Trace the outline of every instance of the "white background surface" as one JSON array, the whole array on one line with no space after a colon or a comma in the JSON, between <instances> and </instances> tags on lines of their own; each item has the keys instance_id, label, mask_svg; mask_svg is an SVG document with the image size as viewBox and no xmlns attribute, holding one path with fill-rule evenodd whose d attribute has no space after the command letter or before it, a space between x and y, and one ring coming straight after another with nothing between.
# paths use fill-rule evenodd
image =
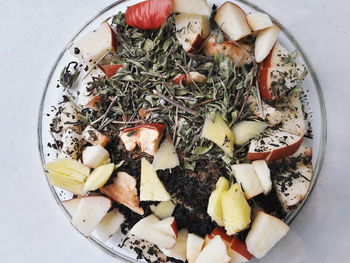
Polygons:
<instances>
[{"instance_id":1,"label":"white background surface","mask_svg":"<svg viewBox=\"0 0 350 263\"><path fill-rule=\"evenodd\" d=\"M76 0L63 1L43 0L0 0L0 124L0 136L1 140L0 163L0 262L24 263L39 262L59 263L72 262L119 262L97 248L73 230L66 218L55 202L50 192L40 166L36 134L37 114L42 91L49 71L61 49L82 24L104 7L113 2L109 0L92 0L88 1ZM328 127L329 131L326 158L321 175L309 200L297 218L292 224L292 232L261 262L308 263L350 262L348 257L350 246L350 211L349 207L350 193L349 189L350 177L348 166L350 141L349 125L350 99L349 75L350 19L349 15L350 1L302 0L285 1L279 0L258 0L254 2L270 13L289 29L306 52L319 77L326 101L328 116Z\"/></svg>"}]
</instances>

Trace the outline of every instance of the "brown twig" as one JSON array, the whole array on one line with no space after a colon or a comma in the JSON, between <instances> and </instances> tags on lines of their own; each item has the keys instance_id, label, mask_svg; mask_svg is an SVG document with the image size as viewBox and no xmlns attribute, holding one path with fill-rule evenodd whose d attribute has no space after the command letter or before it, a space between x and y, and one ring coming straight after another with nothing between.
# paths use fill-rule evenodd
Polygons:
<instances>
[{"instance_id":1,"label":"brown twig","mask_svg":"<svg viewBox=\"0 0 350 263\"><path fill-rule=\"evenodd\" d=\"M212 102L214 102L220 99L208 99L210 100L206 100L202 102L196 104L192 106L192 109L194 109L204 105L208 104Z\"/></svg>"},{"instance_id":2,"label":"brown twig","mask_svg":"<svg viewBox=\"0 0 350 263\"><path fill-rule=\"evenodd\" d=\"M169 103L179 108L180 109L193 115L197 115L197 112L180 104L179 103L174 101L160 93L156 90L153 90L153 93L159 97L163 99Z\"/></svg>"}]
</instances>

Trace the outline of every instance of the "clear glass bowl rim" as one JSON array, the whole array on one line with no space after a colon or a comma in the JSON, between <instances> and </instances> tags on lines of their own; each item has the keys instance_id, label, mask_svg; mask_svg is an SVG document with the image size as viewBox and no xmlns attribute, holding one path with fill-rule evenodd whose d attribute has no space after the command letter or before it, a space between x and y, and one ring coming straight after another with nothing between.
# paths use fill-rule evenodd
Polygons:
<instances>
[{"instance_id":1,"label":"clear glass bowl rim","mask_svg":"<svg viewBox=\"0 0 350 263\"><path fill-rule=\"evenodd\" d=\"M323 164L325 153L327 138L327 123L325 103L320 83L316 74L308 58L301 47L296 40L283 25L278 22L274 17L269 14L273 21L279 25L283 32L298 50L309 71L317 92L318 99L320 104L321 128L319 150L315 164L313 178L310 185L309 191L304 200L285 220L287 224L291 224L294 219L305 204L313 190L319 176ZM70 40L60 53L53 65L49 73L42 96L38 114L37 132L38 146L42 167L45 166L45 158L43 150L42 137L42 119L44 112L45 99L47 95L48 88L54 72L61 58L76 37L89 25L97 18L107 11L117 6L122 3L129 1L127 0L119 0L100 11L86 23L81 28ZM121 254L104 245L104 244L94 237L85 237L92 243L109 254L125 262L139 262L134 259ZM70 219L70 214L62 204L57 193L56 192L53 187L45 176L50 189L59 207L63 210L66 217ZM247 0L234 0L244 4L258 11L266 13L264 10ZM45 169L43 167L43 172L45 173Z\"/></svg>"}]
</instances>

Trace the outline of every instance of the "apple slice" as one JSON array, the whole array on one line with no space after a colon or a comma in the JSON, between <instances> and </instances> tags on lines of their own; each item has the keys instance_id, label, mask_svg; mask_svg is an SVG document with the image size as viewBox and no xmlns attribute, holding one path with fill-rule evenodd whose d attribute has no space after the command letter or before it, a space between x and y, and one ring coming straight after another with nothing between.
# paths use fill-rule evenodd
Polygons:
<instances>
[{"instance_id":1,"label":"apple slice","mask_svg":"<svg viewBox=\"0 0 350 263\"><path fill-rule=\"evenodd\" d=\"M109 156L110 158L109 152L103 147L99 145L95 145L93 146L89 146L84 149L82 154L83 164L91 168L96 168L100 166L109 162L110 161Z\"/></svg>"},{"instance_id":2,"label":"apple slice","mask_svg":"<svg viewBox=\"0 0 350 263\"><path fill-rule=\"evenodd\" d=\"M151 210L158 218L163 219L167 218L171 216L174 210L176 205L170 200L169 201L165 201L161 202L157 205L151 205L150 208Z\"/></svg>"},{"instance_id":3,"label":"apple slice","mask_svg":"<svg viewBox=\"0 0 350 263\"><path fill-rule=\"evenodd\" d=\"M66 200L62 201L62 204L71 216L73 216L76 211L77 208L79 204L81 198L72 198L74 199Z\"/></svg>"},{"instance_id":4,"label":"apple slice","mask_svg":"<svg viewBox=\"0 0 350 263\"><path fill-rule=\"evenodd\" d=\"M211 194L209 198L208 206L207 211L208 214L211 218L214 221L220 226L224 226L222 211L222 203L221 199L222 193L228 190L229 188L229 184L228 180L224 177L220 177L217 182L216 184L216 188Z\"/></svg>"},{"instance_id":5,"label":"apple slice","mask_svg":"<svg viewBox=\"0 0 350 263\"><path fill-rule=\"evenodd\" d=\"M241 66L245 64L249 64L253 61L252 50L251 46L248 45L241 42L237 42L225 40L221 43L217 43L216 36L210 36L203 44L203 50L207 56L214 56L215 54L219 54L228 57L232 60L235 65Z\"/></svg>"},{"instance_id":6,"label":"apple slice","mask_svg":"<svg viewBox=\"0 0 350 263\"><path fill-rule=\"evenodd\" d=\"M272 22L269 16L266 14L260 12L257 12L249 14L246 16L247 20L247 21L250 27L253 31L256 31L268 28L273 26Z\"/></svg>"},{"instance_id":7,"label":"apple slice","mask_svg":"<svg viewBox=\"0 0 350 263\"><path fill-rule=\"evenodd\" d=\"M203 249L205 247L206 247L213 238L213 236L208 234L207 234L204 239Z\"/></svg>"},{"instance_id":8,"label":"apple slice","mask_svg":"<svg viewBox=\"0 0 350 263\"><path fill-rule=\"evenodd\" d=\"M247 143L248 142L253 138L259 135L263 132L264 132L268 125L267 124L263 122L249 121L241 121L237 123L232 127L232 129L233 135L235 139L235 144L241 146Z\"/></svg>"},{"instance_id":9,"label":"apple slice","mask_svg":"<svg viewBox=\"0 0 350 263\"><path fill-rule=\"evenodd\" d=\"M303 140L303 137L296 135L280 130L272 130L265 135L258 139L253 139L250 145L248 155L248 160L259 160L264 159L268 162L273 161L287 157L295 153L299 148Z\"/></svg>"},{"instance_id":10,"label":"apple slice","mask_svg":"<svg viewBox=\"0 0 350 263\"><path fill-rule=\"evenodd\" d=\"M173 236L163 232L155 228L154 229L154 225L160 221L157 217L152 214L142 219L137 223L133 226L129 233L147 241L148 241L162 248L169 249L175 246L176 242L176 238Z\"/></svg>"},{"instance_id":11,"label":"apple slice","mask_svg":"<svg viewBox=\"0 0 350 263\"><path fill-rule=\"evenodd\" d=\"M154 228L167 234L172 236L176 238L178 237L178 231L176 221L174 217L169 217L167 218L162 220L154 224Z\"/></svg>"},{"instance_id":12,"label":"apple slice","mask_svg":"<svg viewBox=\"0 0 350 263\"><path fill-rule=\"evenodd\" d=\"M260 109L256 99L252 96L249 96L247 102L249 106L249 110L256 116L262 119L266 119L270 124L274 126L282 122L283 118L283 113L275 108L271 106L263 101L261 101L261 109Z\"/></svg>"},{"instance_id":13,"label":"apple slice","mask_svg":"<svg viewBox=\"0 0 350 263\"><path fill-rule=\"evenodd\" d=\"M132 151L138 146L140 150L150 155L154 155L158 148L161 139L164 132L166 128L166 124L156 123L149 124L145 124L125 129L120 133L120 137L125 146L128 151Z\"/></svg>"},{"instance_id":14,"label":"apple slice","mask_svg":"<svg viewBox=\"0 0 350 263\"><path fill-rule=\"evenodd\" d=\"M286 101L286 105L282 111L284 116L282 123L282 129L283 129L291 133L303 136L306 134L306 124L305 122L302 103L300 99L300 94L301 93L297 92L295 93L289 94Z\"/></svg>"},{"instance_id":15,"label":"apple slice","mask_svg":"<svg viewBox=\"0 0 350 263\"><path fill-rule=\"evenodd\" d=\"M84 63L89 65L94 64L102 58L108 53L112 51L116 52L117 48L116 43L116 38L115 33L108 23L104 21L98 28L94 30L84 37L75 43L69 48L71 54L77 58Z\"/></svg>"},{"instance_id":16,"label":"apple slice","mask_svg":"<svg viewBox=\"0 0 350 263\"><path fill-rule=\"evenodd\" d=\"M152 164L155 170L161 170L170 169L174 168L180 164L176 149L170 137L168 136L160 146L158 150L154 155L154 158Z\"/></svg>"},{"instance_id":17,"label":"apple slice","mask_svg":"<svg viewBox=\"0 0 350 263\"><path fill-rule=\"evenodd\" d=\"M77 133L74 129L68 128L63 131L61 142L62 140L62 146L61 151L64 158L68 158L76 160L80 157L82 149L83 141L81 134Z\"/></svg>"},{"instance_id":18,"label":"apple slice","mask_svg":"<svg viewBox=\"0 0 350 263\"><path fill-rule=\"evenodd\" d=\"M173 0L173 12L176 13L183 13L192 14L210 17L211 13L211 9L208 4L206 0L193 0L189 1L185 0Z\"/></svg>"},{"instance_id":19,"label":"apple slice","mask_svg":"<svg viewBox=\"0 0 350 263\"><path fill-rule=\"evenodd\" d=\"M138 259L144 259L148 262L168 263L167 262L167 258L159 248L152 243L148 241L141 239L140 239L135 236L129 236L131 235L127 236L121 241L119 246L123 249L134 254L136 251ZM148 253L151 251L153 253Z\"/></svg>"},{"instance_id":20,"label":"apple slice","mask_svg":"<svg viewBox=\"0 0 350 263\"><path fill-rule=\"evenodd\" d=\"M98 96L92 96L92 99L89 95L88 98L91 98L85 106L85 108L88 108L98 112L99 108L102 98L100 95L96 95Z\"/></svg>"},{"instance_id":21,"label":"apple slice","mask_svg":"<svg viewBox=\"0 0 350 263\"><path fill-rule=\"evenodd\" d=\"M111 176L114 170L115 166L113 163L112 163L100 166L93 170L93 171L87 179L84 186L84 192L90 191L94 191L100 188L105 185L108 180Z\"/></svg>"},{"instance_id":22,"label":"apple slice","mask_svg":"<svg viewBox=\"0 0 350 263\"><path fill-rule=\"evenodd\" d=\"M99 237L102 242L105 242L110 238L119 230L121 225L124 223L125 219L124 214L120 213L118 209L113 209L104 216L102 220L99 224L96 229Z\"/></svg>"},{"instance_id":23,"label":"apple slice","mask_svg":"<svg viewBox=\"0 0 350 263\"><path fill-rule=\"evenodd\" d=\"M246 243L248 251L253 255L259 259L263 257L271 250L273 246L287 234L290 229L290 227L281 220L264 212L259 211L256 216L254 220L251 228L246 238Z\"/></svg>"},{"instance_id":24,"label":"apple slice","mask_svg":"<svg viewBox=\"0 0 350 263\"><path fill-rule=\"evenodd\" d=\"M201 84L206 83L207 79L207 77L202 74L201 74L198 72L190 72L187 74L184 73L176 75L172 80L173 83L178 84L182 83L183 84L189 84L194 83Z\"/></svg>"},{"instance_id":25,"label":"apple slice","mask_svg":"<svg viewBox=\"0 0 350 263\"><path fill-rule=\"evenodd\" d=\"M220 113L215 113L214 117L208 114L206 117L204 125L202 130L201 137L201 138L205 138L213 142L218 146L227 154L230 156L234 155L233 154L234 144L234 138L231 130L223 119Z\"/></svg>"},{"instance_id":26,"label":"apple slice","mask_svg":"<svg viewBox=\"0 0 350 263\"><path fill-rule=\"evenodd\" d=\"M203 247L204 243L204 239L196 234L190 233L187 238L186 253L186 258L188 262L189 263L194 263L196 259L200 253Z\"/></svg>"},{"instance_id":27,"label":"apple slice","mask_svg":"<svg viewBox=\"0 0 350 263\"><path fill-rule=\"evenodd\" d=\"M241 185L244 191L245 196L248 200L264 192L264 188L262 187L259 179L252 164L238 164L236 165L231 165L233 173L234 171L234 176L238 184Z\"/></svg>"},{"instance_id":28,"label":"apple slice","mask_svg":"<svg viewBox=\"0 0 350 263\"><path fill-rule=\"evenodd\" d=\"M98 66L104 73L107 77L112 77L117 73L119 69L123 67L125 65L119 64L114 64L112 65L98 65Z\"/></svg>"},{"instance_id":29,"label":"apple slice","mask_svg":"<svg viewBox=\"0 0 350 263\"><path fill-rule=\"evenodd\" d=\"M136 213L143 215L144 211L139 205L139 201L137 193L136 184L136 179L127 173L125 172L118 172L117 177L113 179L113 183L100 189L102 193L108 196L115 201L120 203L124 205Z\"/></svg>"},{"instance_id":30,"label":"apple slice","mask_svg":"<svg viewBox=\"0 0 350 263\"><path fill-rule=\"evenodd\" d=\"M111 200L105 197L101 196L91 196L85 197L80 198L80 201L72 218L72 225L77 228L77 230L86 236L89 236L92 232L94 230L111 207Z\"/></svg>"},{"instance_id":31,"label":"apple slice","mask_svg":"<svg viewBox=\"0 0 350 263\"><path fill-rule=\"evenodd\" d=\"M254 49L255 59L258 64L259 63L263 61L269 54L272 49L278 38L278 36L281 30L274 22L271 27L261 30L258 34L255 41L255 51Z\"/></svg>"},{"instance_id":32,"label":"apple slice","mask_svg":"<svg viewBox=\"0 0 350 263\"><path fill-rule=\"evenodd\" d=\"M230 188L227 192L222 193L222 202L223 216L225 228L228 235L232 235L237 233L247 228L251 221L250 217L251 209L247 201L241 188L238 184L232 184Z\"/></svg>"},{"instance_id":33,"label":"apple slice","mask_svg":"<svg viewBox=\"0 0 350 263\"><path fill-rule=\"evenodd\" d=\"M227 253L227 249L221 237L222 236L215 236L203 250L201 251L196 260L195 263L211 263L215 262L226 263L230 262L230 258Z\"/></svg>"},{"instance_id":34,"label":"apple slice","mask_svg":"<svg viewBox=\"0 0 350 263\"><path fill-rule=\"evenodd\" d=\"M169 201L171 198L170 194L167 192L163 184L159 179L155 170L151 164L144 158L142 158L141 163L141 171L140 200L143 201Z\"/></svg>"},{"instance_id":35,"label":"apple slice","mask_svg":"<svg viewBox=\"0 0 350 263\"><path fill-rule=\"evenodd\" d=\"M251 33L251 29L248 24L246 17L246 14L240 7L233 3L229 2L225 2L217 11L214 19L217 24L226 34L231 40L236 41L250 34Z\"/></svg>"},{"instance_id":36,"label":"apple slice","mask_svg":"<svg viewBox=\"0 0 350 263\"><path fill-rule=\"evenodd\" d=\"M103 134L91 126L87 126L84 130L82 134L83 138L88 142L93 145L99 145L103 147L107 146L111 139L107 136Z\"/></svg>"},{"instance_id":37,"label":"apple slice","mask_svg":"<svg viewBox=\"0 0 350 263\"><path fill-rule=\"evenodd\" d=\"M212 237L218 236L217 235L221 237L225 244L228 249L230 245L232 240L232 236L227 235L225 231L221 228L219 227L215 227L211 234Z\"/></svg>"},{"instance_id":38,"label":"apple slice","mask_svg":"<svg viewBox=\"0 0 350 263\"><path fill-rule=\"evenodd\" d=\"M308 192L313 172L312 162L308 163L301 158L300 161L295 165L292 163L294 160L283 162L284 166L286 162L289 163L290 168L281 173L279 173L273 176L273 184L276 190L277 197L286 211L302 202Z\"/></svg>"},{"instance_id":39,"label":"apple slice","mask_svg":"<svg viewBox=\"0 0 350 263\"><path fill-rule=\"evenodd\" d=\"M230 257L231 258L231 262L229 263L236 263L247 262L253 258L253 256L247 249L245 242L234 236L232 236L232 239L230 245L229 244L228 254Z\"/></svg>"},{"instance_id":40,"label":"apple slice","mask_svg":"<svg viewBox=\"0 0 350 263\"><path fill-rule=\"evenodd\" d=\"M174 258L178 260L186 261L186 250L188 235L188 230L186 229L181 229L178 233L178 235L175 246L169 249L162 249L161 247L161 250L166 256Z\"/></svg>"},{"instance_id":41,"label":"apple slice","mask_svg":"<svg viewBox=\"0 0 350 263\"><path fill-rule=\"evenodd\" d=\"M266 195L271 191L272 187L271 177L270 173L270 169L269 169L265 160L256 160L252 162L252 164L255 170L257 176L260 182L260 183L264 190L264 194Z\"/></svg>"},{"instance_id":42,"label":"apple slice","mask_svg":"<svg viewBox=\"0 0 350 263\"><path fill-rule=\"evenodd\" d=\"M179 14L175 16L176 36L186 53L187 52L191 52L197 49L200 45L207 37L211 31L208 17L200 15L190 14Z\"/></svg>"}]
</instances>

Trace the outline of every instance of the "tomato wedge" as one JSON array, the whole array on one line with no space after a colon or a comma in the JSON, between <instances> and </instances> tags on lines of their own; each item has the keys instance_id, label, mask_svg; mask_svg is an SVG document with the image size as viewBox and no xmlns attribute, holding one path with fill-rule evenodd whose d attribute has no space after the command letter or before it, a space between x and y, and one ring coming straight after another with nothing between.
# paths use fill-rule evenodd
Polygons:
<instances>
[{"instance_id":1,"label":"tomato wedge","mask_svg":"<svg viewBox=\"0 0 350 263\"><path fill-rule=\"evenodd\" d=\"M142 29L157 29L161 27L163 23L167 20L172 10L172 0L147 0L149 1L144 1L129 7L127 9L125 13L125 20L128 25Z\"/></svg>"}]
</instances>

